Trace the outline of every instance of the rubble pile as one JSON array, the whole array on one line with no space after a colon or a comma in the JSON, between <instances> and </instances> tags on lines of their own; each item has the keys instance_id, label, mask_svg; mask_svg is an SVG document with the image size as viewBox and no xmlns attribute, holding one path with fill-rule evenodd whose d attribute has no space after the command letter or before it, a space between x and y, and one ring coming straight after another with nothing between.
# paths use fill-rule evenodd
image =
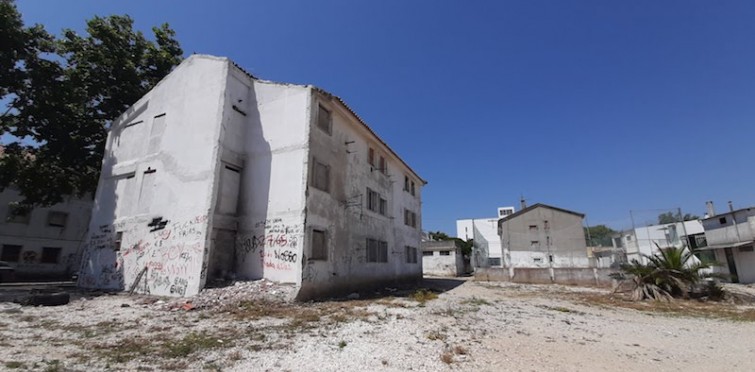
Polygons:
<instances>
[{"instance_id":1,"label":"rubble pile","mask_svg":"<svg viewBox=\"0 0 755 372\"><path fill-rule=\"evenodd\" d=\"M296 293L294 284L282 284L263 279L252 281L238 281L223 287L209 288L205 288L197 295L189 297L173 299L166 301L157 301L152 305L163 310L183 310L187 311L197 309L208 309L221 308L247 301L287 302L292 301Z\"/></svg>"}]
</instances>

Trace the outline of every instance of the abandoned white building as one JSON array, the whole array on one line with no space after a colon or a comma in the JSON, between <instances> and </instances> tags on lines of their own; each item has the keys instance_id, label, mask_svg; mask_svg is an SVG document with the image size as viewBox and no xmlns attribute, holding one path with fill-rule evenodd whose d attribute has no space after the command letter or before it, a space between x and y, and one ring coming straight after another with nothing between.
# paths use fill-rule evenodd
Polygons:
<instances>
[{"instance_id":1,"label":"abandoned white building","mask_svg":"<svg viewBox=\"0 0 755 372\"><path fill-rule=\"evenodd\" d=\"M458 276L464 274L464 259L460 243L455 240L447 240L443 241L421 241L423 275L436 276Z\"/></svg>"},{"instance_id":2,"label":"abandoned white building","mask_svg":"<svg viewBox=\"0 0 755 372\"><path fill-rule=\"evenodd\" d=\"M475 248L471 260L472 267L502 267L502 262L503 252L501 246L501 239L498 233L498 220L503 217L513 214L515 211L514 207L498 207L496 217L486 218L464 219L456 221L457 232L456 237L465 240L473 239Z\"/></svg>"},{"instance_id":3,"label":"abandoned white building","mask_svg":"<svg viewBox=\"0 0 755 372\"><path fill-rule=\"evenodd\" d=\"M680 247L685 246L695 248L704 244L704 232L703 225L700 220L692 220L688 221L638 227L628 230L623 231L613 238L613 247L620 249L624 249L628 263L636 260L642 263L648 263L647 257L659 253L659 248L673 247Z\"/></svg>"},{"instance_id":4,"label":"abandoned white building","mask_svg":"<svg viewBox=\"0 0 755 372\"><path fill-rule=\"evenodd\" d=\"M71 276L79 269L80 248L86 233L92 205L91 199L67 197L65 201L46 208L38 208L18 214L14 203L20 201L21 197L16 189L9 187L0 193L0 254L0 261L8 262L15 270L15 275L18 280L28 280L49 279L70 280Z\"/></svg>"},{"instance_id":5,"label":"abandoned white building","mask_svg":"<svg viewBox=\"0 0 755 372\"><path fill-rule=\"evenodd\" d=\"M422 271L419 249L421 232L421 192L425 182L339 98L315 87L258 80L226 58L193 54L111 125L79 280L81 287L124 289L133 287L136 291L164 295L180 296L196 294L210 279L264 279L297 286L299 300L355 290L390 282L420 279Z\"/></svg>"},{"instance_id":6,"label":"abandoned white building","mask_svg":"<svg viewBox=\"0 0 755 372\"><path fill-rule=\"evenodd\" d=\"M698 251L705 252L712 252L712 255L705 258L712 259L721 264L713 268L713 272L726 275L730 281L737 283L755 283L755 207L744 208L735 210L730 203L728 212L716 214L712 202L707 202L708 212L702 222L707 243L707 247L699 248Z\"/></svg>"},{"instance_id":7,"label":"abandoned white building","mask_svg":"<svg viewBox=\"0 0 755 372\"><path fill-rule=\"evenodd\" d=\"M583 268L592 267L587 254L586 241L583 228L583 214L539 203L522 209L515 213L500 219L499 228L504 254L504 267L509 268Z\"/></svg>"}]
</instances>

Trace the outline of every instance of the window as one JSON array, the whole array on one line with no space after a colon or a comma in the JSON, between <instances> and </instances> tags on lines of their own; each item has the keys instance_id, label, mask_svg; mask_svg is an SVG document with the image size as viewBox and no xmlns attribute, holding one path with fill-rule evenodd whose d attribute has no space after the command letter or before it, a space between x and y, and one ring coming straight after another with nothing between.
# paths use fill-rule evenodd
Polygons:
<instances>
[{"instance_id":1,"label":"window","mask_svg":"<svg viewBox=\"0 0 755 372\"><path fill-rule=\"evenodd\" d=\"M366 262L383 263L388 262L387 257L387 242L373 239L367 238L367 253Z\"/></svg>"},{"instance_id":2,"label":"window","mask_svg":"<svg viewBox=\"0 0 755 372\"><path fill-rule=\"evenodd\" d=\"M632 239L632 237L633 236L630 235L626 236L626 240L629 241L633 240Z\"/></svg>"},{"instance_id":3,"label":"window","mask_svg":"<svg viewBox=\"0 0 755 372\"><path fill-rule=\"evenodd\" d=\"M442 256L450 256L450 251L439 251L439 254Z\"/></svg>"},{"instance_id":4,"label":"window","mask_svg":"<svg viewBox=\"0 0 755 372\"><path fill-rule=\"evenodd\" d=\"M544 220L544 230L549 230L549 222L548 220Z\"/></svg>"},{"instance_id":5,"label":"window","mask_svg":"<svg viewBox=\"0 0 755 372\"><path fill-rule=\"evenodd\" d=\"M538 230L538 226L536 225L529 225L529 231L532 233L536 233Z\"/></svg>"},{"instance_id":6,"label":"window","mask_svg":"<svg viewBox=\"0 0 755 372\"><path fill-rule=\"evenodd\" d=\"M30 219L30 211L17 205L12 203L8 207L8 213L6 217L6 221L11 223L15 223L28 224Z\"/></svg>"},{"instance_id":7,"label":"window","mask_svg":"<svg viewBox=\"0 0 755 372\"><path fill-rule=\"evenodd\" d=\"M331 118L331 113L325 108L320 104L317 117L317 126L325 132L331 135L331 127L332 123Z\"/></svg>"},{"instance_id":8,"label":"window","mask_svg":"<svg viewBox=\"0 0 755 372\"><path fill-rule=\"evenodd\" d=\"M318 161L314 159L313 173L312 182L312 186L320 190L325 192L329 192L329 185L330 181L329 174L329 166Z\"/></svg>"},{"instance_id":9,"label":"window","mask_svg":"<svg viewBox=\"0 0 755 372\"><path fill-rule=\"evenodd\" d=\"M434 254L434 252L432 251L424 251L422 252L423 256L433 256Z\"/></svg>"},{"instance_id":10,"label":"window","mask_svg":"<svg viewBox=\"0 0 755 372\"><path fill-rule=\"evenodd\" d=\"M404 191L410 192L410 184L409 177L407 176L405 176L404 183Z\"/></svg>"},{"instance_id":11,"label":"window","mask_svg":"<svg viewBox=\"0 0 755 372\"><path fill-rule=\"evenodd\" d=\"M416 228L417 226L417 217L416 213L413 212L406 209L404 211L404 221L405 225L410 226Z\"/></svg>"},{"instance_id":12,"label":"window","mask_svg":"<svg viewBox=\"0 0 755 372\"><path fill-rule=\"evenodd\" d=\"M531 248L538 248L539 246L539 241L531 241Z\"/></svg>"},{"instance_id":13,"label":"window","mask_svg":"<svg viewBox=\"0 0 755 372\"><path fill-rule=\"evenodd\" d=\"M326 232L322 230L312 230L312 246L310 260L327 260L327 251L326 236Z\"/></svg>"},{"instance_id":14,"label":"window","mask_svg":"<svg viewBox=\"0 0 755 372\"><path fill-rule=\"evenodd\" d=\"M720 217L719 219L719 223L722 225L726 224L727 222L727 221L726 217Z\"/></svg>"},{"instance_id":15,"label":"window","mask_svg":"<svg viewBox=\"0 0 755 372\"><path fill-rule=\"evenodd\" d=\"M417 255L417 247L405 246L406 263L415 264L418 262Z\"/></svg>"},{"instance_id":16,"label":"window","mask_svg":"<svg viewBox=\"0 0 755 372\"><path fill-rule=\"evenodd\" d=\"M18 262L20 257L20 253L23 246L17 245L2 245L2 252L0 252L0 261L13 262Z\"/></svg>"},{"instance_id":17,"label":"window","mask_svg":"<svg viewBox=\"0 0 755 372\"><path fill-rule=\"evenodd\" d=\"M387 170L386 161L384 157L380 155L379 171L384 174L387 174Z\"/></svg>"},{"instance_id":18,"label":"window","mask_svg":"<svg viewBox=\"0 0 755 372\"><path fill-rule=\"evenodd\" d=\"M118 231L120 232L116 232L116 236L115 238L113 247L114 251L120 251L122 240L122 238L123 232Z\"/></svg>"},{"instance_id":19,"label":"window","mask_svg":"<svg viewBox=\"0 0 755 372\"><path fill-rule=\"evenodd\" d=\"M368 155L368 163L372 166L374 167L375 165L375 152L373 148L369 148Z\"/></svg>"},{"instance_id":20,"label":"window","mask_svg":"<svg viewBox=\"0 0 755 372\"><path fill-rule=\"evenodd\" d=\"M534 258L533 257L533 261L536 263L540 263L542 262L542 258L538 257Z\"/></svg>"},{"instance_id":21,"label":"window","mask_svg":"<svg viewBox=\"0 0 755 372\"><path fill-rule=\"evenodd\" d=\"M52 247L43 247L42 254L40 261L40 263L48 263L55 264L59 263L60 256L62 248Z\"/></svg>"},{"instance_id":22,"label":"window","mask_svg":"<svg viewBox=\"0 0 755 372\"><path fill-rule=\"evenodd\" d=\"M367 188L367 209L374 212L377 212L379 207L379 194L369 188Z\"/></svg>"},{"instance_id":23,"label":"window","mask_svg":"<svg viewBox=\"0 0 755 372\"><path fill-rule=\"evenodd\" d=\"M379 208L379 213L382 215L386 215L387 211L387 200L382 198L380 198L379 203L380 201Z\"/></svg>"},{"instance_id":24,"label":"window","mask_svg":"<svg viewBox=\"0 0 755 372\"><path fill-rule=\"evenodd\" d=\"M55 211L50 211L48 214L48 225L56 227L65 227L67 221L68 213Z\"/></svg>"},{"instance_id":25,"label":"window","mask_svg":"<svg viewBox=\"0 0 755 372\"><path fill-rule=\"evenodd\" d=\"M414 196L415 194L415 185L414 181L411 181L411 187L410 194Z\"/></svg>"},{"instance_id":26,"label":"window","mask_svg":"<svg viewBox=\"0 0 755 372\"><path fill-rule=\"evenodd\" d=\"M551 263L553 263L554 259L553 260L553 255L548 255L549 261Z\"/></svg>"},{"instance_id":27,"label":"window","mask_svg":"<svg viewBox=\"0 0 755 372\"><path fill-rule=\"evenodd\" d=\"M489 266L500 267L501 265L501 258L488 258L488 264Z\"/></svg>"}]
</instances>

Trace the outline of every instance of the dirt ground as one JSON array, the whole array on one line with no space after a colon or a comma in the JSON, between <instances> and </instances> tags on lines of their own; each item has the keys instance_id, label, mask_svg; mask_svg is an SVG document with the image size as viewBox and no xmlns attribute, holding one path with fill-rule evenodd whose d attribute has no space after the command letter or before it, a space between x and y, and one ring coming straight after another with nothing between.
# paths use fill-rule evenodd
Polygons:
<instances>
[{"instance_id":1,"label":"dirt ground","mask_svg":"<svg viewBox=\"0 0 755 372\"><path fill-rule=\"evenodd\" d=\"M62 307L18 307L0 303L0 370L78 371L117 370L329 371L440 371L444 370L479 371L712 371L751 371L755 353L755 308L750 305L696 303L684 301L672 304L634 304L610 297L608 291L574 287L525 285L440 279L424 281L428 291L397 291L377 297L290 305L278 302L232 296L205 306L185 305L177 300L123 295L83 296Z\"/></svg>"}]
</instances>

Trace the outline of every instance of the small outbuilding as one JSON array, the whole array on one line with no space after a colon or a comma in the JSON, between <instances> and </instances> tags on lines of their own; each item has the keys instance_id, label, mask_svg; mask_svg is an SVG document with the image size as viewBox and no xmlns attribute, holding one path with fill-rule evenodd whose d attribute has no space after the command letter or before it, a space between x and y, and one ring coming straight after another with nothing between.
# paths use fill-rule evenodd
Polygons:
<instances>
[{"instance_id":1,"label":"small outbuilding","mask_svg":"<svg viewBox=\"0 0 755 372\"><path fill-rule=\"evenodd\" d=\"M425 241L421 242L423 275L442 276L458 276L464 273L464 262L461 247L459 242L455 240L448 240L444 241Z\"/></svg>"}]
</instances>

